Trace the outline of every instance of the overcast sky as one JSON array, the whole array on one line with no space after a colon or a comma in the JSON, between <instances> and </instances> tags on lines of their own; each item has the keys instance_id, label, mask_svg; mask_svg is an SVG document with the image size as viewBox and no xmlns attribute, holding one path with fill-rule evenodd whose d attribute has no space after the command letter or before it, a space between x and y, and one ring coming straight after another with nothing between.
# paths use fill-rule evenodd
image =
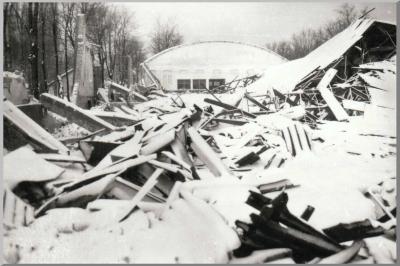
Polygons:
<instances>
[{"instance_id":1,"label":"overcast sky","mask_svg":"<svg viewBox=\"0 0 400 266\"><path fill-rule=\"evenodd\" d=\"M150 34L158 17L165 21L169 19L175 22L184 38L185 43L198 41L221 40L236 41L260 45L264 45L269 42L290 38L292 34L300 31L305 28L317 28L335 17L335 10L344 2L312 2L296 3L284 2L280 3L268 2L133 2L131 3L113 3L121 6L135 17L136 27L133 31L135 35L141 38L147 46ZM395 22L395 3L354 3L359 10L365 6L377 8L370 14L375 18L388 21Z\"/></svg>"}]
</instances>

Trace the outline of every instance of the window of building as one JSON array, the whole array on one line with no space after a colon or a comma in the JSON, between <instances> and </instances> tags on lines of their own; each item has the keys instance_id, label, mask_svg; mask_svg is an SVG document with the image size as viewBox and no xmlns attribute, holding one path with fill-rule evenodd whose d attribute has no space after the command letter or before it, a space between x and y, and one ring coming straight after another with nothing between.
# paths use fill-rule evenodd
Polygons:
<instances>
[{"instance_id":1,"label":"window of building","mask_svg":"<svg viewBox=\"0 0 400 266\"><path fill-rule=\"evenodd\" d=\"M202 89L206 89L206 79L193 79L193 89L195 90Z\"/></svg>"},{"instance_id":2,"label":"window of building","mask_svg":"<svg viewBox=\"0 0 400 266\"><path fill-rule=\"evenodd\" d=\"M225 79L209 79L209 89L213 89L220 86L225 84Z\"/></svg>"},{"instance_id":3,"label":"window of building","mask_svg":"<svg viewBox=\"0 0 400 266\"><path fill-rule=\"evenodd\" d=\"M190 90L191 88L191 80L189 79L178 79L177 82L177 89L180 90Z\"/></svg>"}]
</instances>

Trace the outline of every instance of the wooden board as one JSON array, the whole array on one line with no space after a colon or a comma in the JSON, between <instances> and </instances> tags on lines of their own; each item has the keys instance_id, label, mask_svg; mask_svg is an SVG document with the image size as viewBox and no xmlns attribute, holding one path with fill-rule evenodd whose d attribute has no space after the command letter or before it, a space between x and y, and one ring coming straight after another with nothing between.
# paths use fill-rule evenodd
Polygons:
<instances>
[{"instance_id":1,"label":"wooden board","mask_svg":"<svg viewBox=\"0 0 400 266\"><path fill-rule=\"evenodd\" d=\"M40 144L47 148L54 151L65 154L69 152L68 148L39 125L25 114L9 101L5 100L3 104L3 114L6 119L23 135L28 139L34 140L35 142Z\"/></svg>"},{"instance_id":2,"label":"wooden board","mask_svg":"<svg viewBox=\"0 0 400 266\"><path fill-rule=\"evenodd\" d=\"M225 165L204 139L199 134L196 129L189 127L187 131L192 141L191 147L199 158L199 159L205 163L214 176L218 177L225 176L229 176L230 174Z\"/></svg>"},{"instance_id":3,"label":"wooden board","mask_svg":"<svg viewBox=\"0 0 400 266\"><path fill-rule=\"evenodd\" d=\"M114 90L122 94L126 97L129 95L130 90L127 88L123 86L113 82L111 82L110 85L110 89Z\"/></svg>"},{"instance_id":4,"label":"wooden board","mask_svg":"<svg viewBox=\"0 0 400 266\"><path fill-rule=\"evenodd\" d=\"M317 86L317 89L320 91L321 95L328 105L330 109L331 110L338 121L348 121L349 119L348 115L344 109L338 101L333 94L328 88L329 85L332 80L335 76L338 70L331 68L326 73Z\"/></svg>"},{"instance_id":5,"label":"wooden board","mask_svg":"<svg viewBox=\"0 0 400 266\"><path fill-rule=\"evenodd\" d=\"M205 98L204 101L211 104L218 106L227 110L240 110L241 113L246 116L250 118L254 118L258 117L254 115L241 109L234 106L211 99L207 98Z\"/></svg>"},{"instance_id":6,"label":"wooden board","mask_svg":"<svg viewBox=\"0 0 400 266\"><path fill-rule=\"evenodd\" d=\"M244 96L246 97L246 98L257 106L266 111L269 111L269 109L265 106L252 97L247 93L246 92Z\"/></svg>"},{"instance_id":7,"label":"wooden board","mask_svg":"<svg viewBox=\"0 0 400 266\"><path fill-rule=\"evenodd\" d=\"M117 128L109 123L99 118L87 111L67 101L47 93L40 94L40 100L43 105L48 109L53 112L58 114L66 118L70 121L90 131L96 131L105 128L113 131Z\"/></svg>"},{"instance_id":8,"label":"wooden board","mask_svg":"<svg viewBox=\"0 0 400 266\"><path fill-rule=\"evenodd\" d=\"M142 144L140 143L145 132L143 131L136 131L134 137L117 147L109 153L110 157L113 162L120 159L134 156L139 154Z\"/></svg>"}]
</instances>

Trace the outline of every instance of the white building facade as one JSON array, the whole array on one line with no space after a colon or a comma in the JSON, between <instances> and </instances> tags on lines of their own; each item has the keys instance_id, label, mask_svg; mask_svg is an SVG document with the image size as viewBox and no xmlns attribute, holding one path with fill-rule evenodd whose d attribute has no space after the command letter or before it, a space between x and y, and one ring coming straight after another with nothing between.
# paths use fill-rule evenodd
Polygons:
<instances>
[{"instance_id":1,"label":"white building facade","mask_svg":"<svg viewBox=\"0 0 400 266\"><path fill-rule=\"evenodd\" d=\"M194 90L207 88L211 89L236 79L263 73L268 67L280 64L288 60L265 48L252 45L234 42L220 41L213 41L211 42L201 42L176 46L163 51L147 59L141 66L139 77L140 84L147 87L153 85L159 86L168 91Z\"/></svg>"}]
</instances>

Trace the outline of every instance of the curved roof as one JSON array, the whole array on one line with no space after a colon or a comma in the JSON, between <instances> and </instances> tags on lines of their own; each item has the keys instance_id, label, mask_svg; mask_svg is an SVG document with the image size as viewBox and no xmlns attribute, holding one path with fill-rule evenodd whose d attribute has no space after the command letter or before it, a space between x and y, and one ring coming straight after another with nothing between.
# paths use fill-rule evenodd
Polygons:
<instances>
[{"instance_id":1,"label":"curved roof","mask_svg":"<svg viewBox=\"0 0 400 266\"><path fill-rule=\"evenodd\" d=\"M179 61L184 61L186 58L188 62L190 57L195 57L200 54L204 57L208 57L208 59L225 55L227 56L238 57L242 56L244 59L253 58L258 61L264 60L266 65L270 63L274 64L281 63L288 61L287 59L266 48L255 45L238 42L228 41L201 41L203 42L198 42L183 44L169 48L159 53L152 56L143 62L149 64L155 61L161 61L167 55L173 56L173 54L177 54L177 60L179 57ZM201 49L205 49L203 54L200 53ZM243 52L247 51L247 58L245 57L246 53ZM228 55L230 51L232 55ZM240 61L239 57L236 61ZM246 49L242 50L244 46ZM222 51L221 48L225 48ZM257 58L261 56L261 58Z\"/></svg>"}]
</instances>

